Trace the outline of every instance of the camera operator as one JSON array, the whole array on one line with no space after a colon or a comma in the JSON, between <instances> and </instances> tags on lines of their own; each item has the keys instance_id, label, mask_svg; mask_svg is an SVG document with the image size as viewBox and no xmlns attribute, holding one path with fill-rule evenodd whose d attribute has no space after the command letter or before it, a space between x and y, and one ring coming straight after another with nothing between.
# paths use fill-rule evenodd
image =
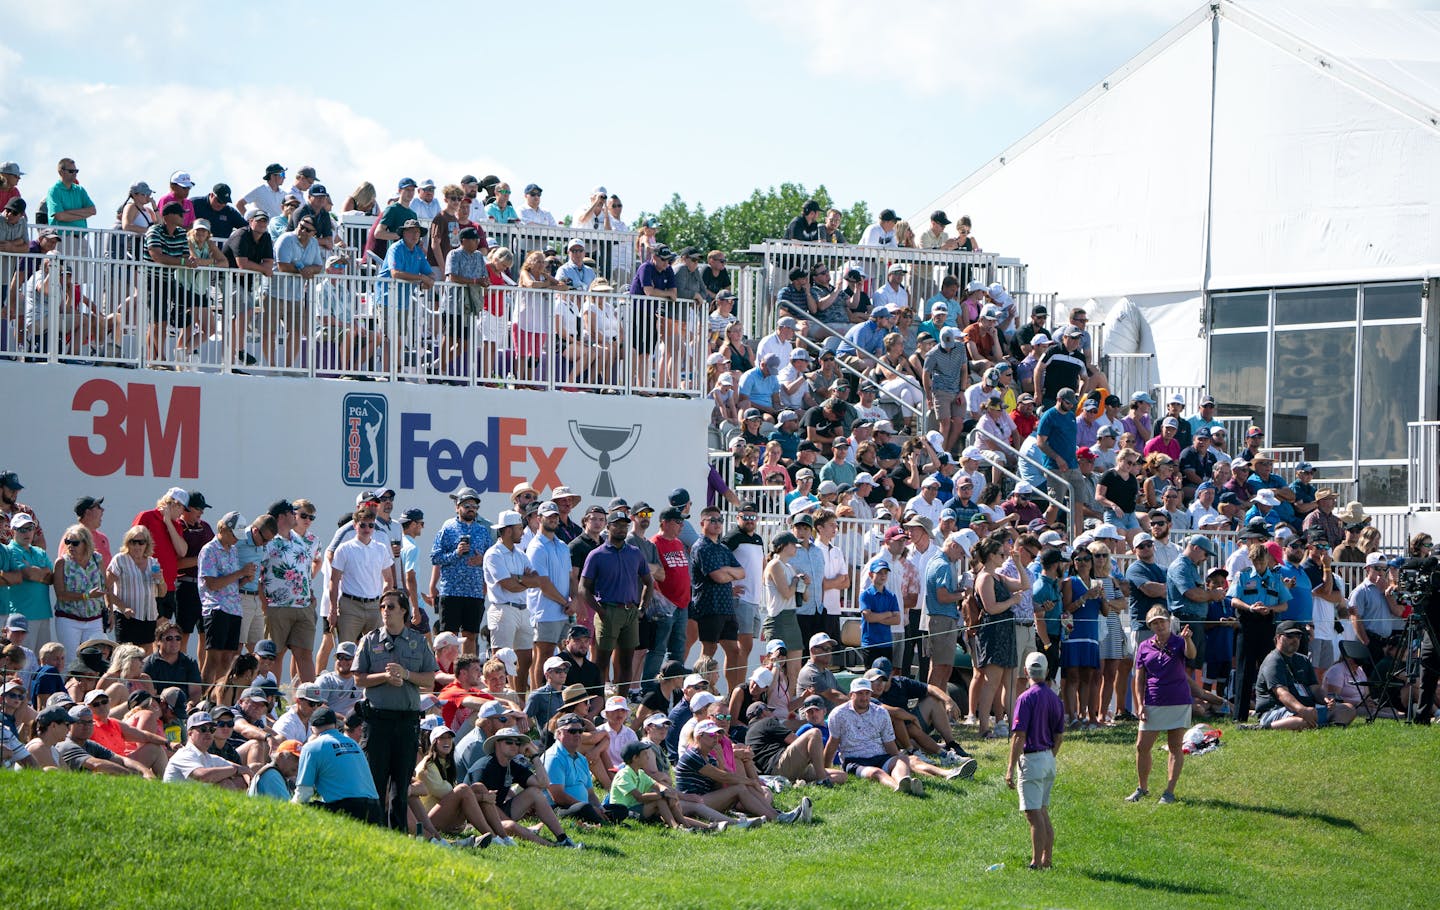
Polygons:
<instances>
[{"instance_id":1,"label":"camera operator","mask_svg":"<svg viewBox=\"0 0 1440 910\"><path fill-rule=\"evenodd\" d=\"M1440 680L1440 640L1436 637L1440 626L1440 583L1440 562L1433 554L1433 540L1430 534L1418 533L1412 538L1408 550L1408 557L1401 569L1402 600L1410 604L1420 617L1423 638L1420 654L1421 672L1419 697L1415 719L1417 723L1430 724L1434 718L1436 685Z\"/></svg>"}]
</instances>

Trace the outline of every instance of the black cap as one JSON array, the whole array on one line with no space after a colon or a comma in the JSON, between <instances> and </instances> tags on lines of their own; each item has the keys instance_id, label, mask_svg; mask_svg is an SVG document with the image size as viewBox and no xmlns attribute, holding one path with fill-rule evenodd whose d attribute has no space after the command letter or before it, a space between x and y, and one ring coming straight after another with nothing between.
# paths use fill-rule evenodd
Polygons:
<instances>
[{"instance_id":1,"label":"black cap","mask_svg":"<svg viewBox=\"0 0 1440 910\"><path fill-rule=\"evenodd\" d=\"M265 177L267 178L272 175L277 174L284 174L285 170L284 166L278 163L272 163L265 168Z\"/></svg>"},{"instance_id":2,"label":"black cap","mask_svg":"<svg viewBox=\"0 0 1440 910\"><path fill-rule=\"evenodd\" d=\"M194 491L189 494L187 505L189 509L202 511L210 507L202 492Z\"/></svg>"},{"instance_id":3,"label":"black cap","mask_svg":"<svg viewBox=\"0 0 1440 910\"><path fill-rule=\"evenodd\" d=\"M797 451L809 451L818 452L819 448L817 444L810 440L809 439L798 444Z\"/></svg>"},{"instance_id":4,"label":"black cap","mask_svg":"<svg viewBox=\"0 0 1440 910\"><path fill-rule=\"evenodd\" d=\"M660 669L660 676L664 678L682 678L688 675L692 672L690 668L686 667L681 661L670 659L665 661Z\"/></svg>"},{"instance_id":5,"label":"black cap","mask_svg":"<svg viewBox=\"0 0 1440 910\"><path fill-rule=\"evenodd\" d=\"M103 503L103 497L83 496L77 499L74 508L74 512L77 517L83 517L84 513L90 509Z\"/></svg>"},{"instance_id":6,"label":"black cap","mask_svg":"<svg viewBox=\"0 0 1440 910\"><path fill-rule=\"evenodd\" d=\"M654 256L666 260L673 261L676 257L676 253L665 245L659 245L652 251Z\"/></svg>"},{"instance_id":7,"label":"black cap","mask_svg":"<svg viewBox=\"0 0 1440 910\"><path fill-rule=\"evenodd\" d=\"M680 257L700 257L704 251L697 247L693 246L688 246L681 249L679 253Z\"/></svg>"},{"instance_id":8,"label":"black cap","mask_svg":"<svg viewBox=\"0 0 1440 910\"><path fill-rule=\"evenodd\" d=\"M684 521L684 514L682 510L673 506L662 511L659 517L662 522L667 521Z\"/></svg>"},{"instance_id":9,"label":"black cap","mask_svg":"<svg viewBox=\"0 0 1440 910\"><path fill-rule=\"evenodd\" d=\"M943 210L936 210L930 215L931 220L944 226L950 225L951 221Z\"/></svg>"},{"instance_id":10,"label":"black cap","mask_svg":"<svg viewBox=\"0 0 1440 910\"><path fill-rule=\"evenodd\" d=\"M1287 620L1279 624L1276 629L1276 635L1300 634L1304 634L1305 628L1303 623L1292 620Z\"/></svg>"},{"instance_id":11,"label":"black cap","mask_svg":"<svg viewBox=\"0 0 1440 910\"><path fill-rule=\"evenodd\" d=\"M878 217L878 221L899 221L898 217L896 213L893 209L886 208L881 211Z\"/></svg>"},{"instance_id":12,"label":"black cap","mask_svg":"<svg viewBox=\"0 0 1440 910\"><path fill-rule=\"evenodd\" d=\"M24 213L27 209L26 201L22 198L17 196L9 200L6 204L4 210L6 211Z\"/></svg>"},{"instance_id":13,"label":"black cap","mask_svg":"<svg viewBox=\"0 0 1440 910\"><path fill-rule=\"evenodd\" d=\"M281 499L271 504L267 510L268 514L273 517L278 517L284 514L296 512L294 505L289 501L285 499Z\"/></svg>"},{"instance_id":14,"label":"black cap","mask_svg":"<svg viewBox=\"0 0 1440 910\"><path fill-rule=\"evenodd\" d=\"M817 201L812 199L806 201L802 207L802 214L816 213L820 211L821 207Z\"/></svg>"},{"instance_id":15,"label":"black cap","mask_svg":"<svg viewBox=\"0 0 1440 910\"><path fill-rule=\"evenodd\" d=\"M211 193L222 203L228 204L232 199L232 192L230 187L224 183L217 183L212 188Z\"/></svg>"},{"instance_id":16,"label":"black cap","mask_svg":"<svg viewBox=\"0 0 1440 910\"><path fill-rule=\"evenodd\" d=\"M310 727L333 726L337 724L337 716L334 710L328 706L322 706L313 712L310 719Z\"/></svg>"},{"instance_id":17,"label":"black cap","mask_svg":"<svg viewBox=\"0 0 1440 910\"><path fill-rule=\"evenodd\" d=\"M459 240L480 240L480 234L478 229L474 227L466 227L461 230L459 236Z\"/></svg>"},{"instance_id":18,"label":"black cap","mask_svg":"<svg viewBox=\"0 0 1440 910\"><path fill-rule=\"evenodd\" d=\"M416 522L423 521L425 517L422 510L418 508L412 508L406 510L401 517L402 525Z\"/></svg>"},{"instance_id":19,"label":"black cap","mask_svg":"<svg viewBox=\"0 0 1440 910\"><path fill-rule=\"evenodd\" d=\"M317 172L313 166L304 166L296 172L296 177L304 177L313 180L318 180Z\"/></svg>"},{"instance_id":20,"label":"black cap","mask_svg":"<svg viewBox=\"0 0 1440 910\"><path fill-rule=\"evenodd\" d=\"M591 638L591 632L588 628L579 624L570 626L567 637L572 638Z\"/></svg>"}]
</instances>

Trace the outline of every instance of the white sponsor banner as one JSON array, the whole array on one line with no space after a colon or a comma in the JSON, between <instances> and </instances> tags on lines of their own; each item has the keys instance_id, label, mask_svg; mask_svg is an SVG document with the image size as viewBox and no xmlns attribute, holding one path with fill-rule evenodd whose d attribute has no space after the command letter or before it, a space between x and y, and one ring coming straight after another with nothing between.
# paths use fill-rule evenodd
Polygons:
<instances>
[{"instance_id":1,"label":"white sponsor banner","mask_svg":"<svg viewBox=\"0 0 1440 910\"><path fill-rule=\"evenodd\" d=\"M428 516L424 545L455 510L447 495L465 485L480 490L482 515L492 518L509 505L509 491L527 481L544 496L562 484L583 495L582 507L618 496L662 505L672 488L685 487L699 506L706 496L708 402L561 392L457 388L396 383L171 373L37 364L0 364L0 379L7 390L9 431L0 452L0 470L14 470L25 485L19 500L35 509L53 549L80 495L104 495L107 514L103 529L117 542L135 513L151 507L171 485L205 493L211 523L232 508L251 518L278 498L310 498L320 511L315 530L324 538L363 489L396 489L395 515L416 506Z\"/></svg>"}]
</instances>

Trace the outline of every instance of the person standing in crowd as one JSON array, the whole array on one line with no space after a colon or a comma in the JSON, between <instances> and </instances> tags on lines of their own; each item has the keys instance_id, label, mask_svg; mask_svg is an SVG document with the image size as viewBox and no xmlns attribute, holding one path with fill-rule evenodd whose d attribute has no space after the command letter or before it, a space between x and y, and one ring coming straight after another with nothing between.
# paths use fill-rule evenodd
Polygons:
<instances>
[{"instance_id":1,"label":"person standing in crowd","mask_svg":"<svg viewBox=\"0 0 1440 910\"><path fill-rule=\"evenodd\" d=\"M527 589L526 596L535 635L532 675L529 686L532 691L546 684L545 667L558 650L573 619L570 582L571 563L569 548L556 536L560 520L560 508L551 500L539 505L540 526L528 545L526 556L537 577L535 586Z\"/></svg>"},{"instance_id":2,"label":"person standing in crowd","mask_svg":"<svg viewBox=\"0 0 1440 910\"><path fill-rule=\"evenodd\" d=\"M430 556L432 565L439 570L438 585L432 572L430 597L438 605L437 631L455 633L460 637L462 653L476 654L485 611L484 555L493 543L493 535L488 525L478 517L480 494L467 486L450 495L455 504L456 516L445 523L433 542Z\"/></svg>"},{"instance_id":3,"label":"person standing in crowd","mask_svg":"<svg viewBox=\"0 0 1440 910\"><path fill-rule=\"evenodd\" d=\"M52 576L55 600L55 637L65 648L67 654L77 654L84 640L102 637L102 616L106 605L104 571L99 555L95 553L89 530L77 523L66 529L63 535L60 553L55 562ZM25 528L29 515L20 515L11 521Z\"/></svg>"},{"instance_id":4,"label":"person standing in crowd","mask_svg":"<svg viewBox=\"0 0 1440 910\"><path fill-rule=\"evenodd\" d=\"M1032 854L1029 869L1050 868L1053 860L1054 830L1049 811L1050 799L1056 775L1055 759L1062 743L1064 730L1064 708L1060 699L1047 684L1048 662L1043 653L1032 652L1024 659L1024 669L1030 685L1016 700L1010 738L1010 748L1005 780L1008 787L1018 790L1020 811L1026 816L1031 831Z\"/></svg>"},{"instance_id":5,"label":"person standing in crowd","mask_svg":"<svg viewBox=\"0 0 1440 910\"><path fill-rule=\"evenodd\" d=\"M375 536L376 512L368 507L361 507L355 511L353 520L355 536L336 547L331 562L329 617L340 641L357 641L361 636L378 628L381 619L378 608L380 596L386 589L394 587L394 559L387 541L383 542Z\"/></svg>"},{"instance_id":6,"label":"person standing in crowd","mask_svg":"<svg viewBox=\"0 0 1440 910\"><path fill-rule=\"evenodd\" d=\"M746 664L739 647L733 582L744 582L745 573L733 552L722 543L723 517L718 507L705 507L701 513L701 535L691 550L693 589L691 615L695 619L703 657L713 657L718 643L725 656L725 671L727 686L732 690L741 686L745 677Z\"/></svg>"},{"instance_id":7,"label":"person standing in crowd","mask_svg":"<svg viewBox=\"0 0 1440 910\"><path fill-rule=\"evenodd\" d=\"M640 605L647 600L653 583L648 564L638 548L627 542L631 521L628 511L615 509L606 516L607 539L586 556L580 575L581 591L596 615L596 661L600 669L602 682L625 683L639 642Z\"/></svg>"},{"instance_id":8,"label":"person standing in crowd","mask_svg":"<svg viewBox=\"0 0 1440 910\"><path fill-rule=\"evenodd\" d=\"M190 491L181 514L181 537L185 545L185 555L178 557L176 562L175 583L172 591L174 599L173 618L182 636L180 651L187 653L190 635L200 627L202 608L198 572L199 556L204 546L215 537L214 528L202 518L209 505L202 492ZM205 650L202 629L199 652L203 654ZM173 547L166 534L166 546ZM157 555L161 545L157 542ZM165 570L162 561L162 576ZM160 610L163 619L166 615Z\"/></svg>"},{"instance_id":9,"label":"person standing in crowd","mask_svg":"<svg viewBox=\"0 0 1440 910\"><path fill-rule=\"evenodd\" d=\"M198 550L192 554L184 536L185 524L183 517L190 500L190 494L178 487L171 487L158 501L155 508L137 513L130 526L143 526L149 530L154 544L154 556L160 565L167 592L157 603L157 611L160 618L171 619L177 617L176 590L179 560L189 555L198 555Z\"/></svg>"},{"instance_id":10,"label":"person standing in crowd","mask_svg":"<svg viewBox=\"0 0 1440 910\"><path fill-rule=\"evenodd\" d=\"M253 563L242 563L238 547L238 535L245 526L241 514L232 510L220 519L216 537L201 550L198 566L206 649L202 655L201 668L205 683L210 684L218 680L238 653L242 615L240 582L254 577L259 568Z\"/></svg>"},{"instance_id":11,"label":"person standing in crowd","mask_svg":"<svg viewBox=\"0 0 1440 910\"><path fill-rule=\"evenodd\" d=\"M527 688L535 635L526 592L538 586L540 577L531 566L519 544L525 525L519 513L513 510L503 510L492 528L498 539L485 553L482 560L486 586L487 626L492 654L503 649L513 649L517 655L516 686Z\"/></svg>"},{"instance_id":12,"label":"person standing in crowd","mask_svg":"<svg viewBox=\"0 0 1440 910\"><path fill-rule=\"evenodd\" d=\"M355 671L365 694L360 708L368 724L367 755L376 794L381 794L374 821L399 831L407 828L408 794L419 745L420 690L431 691L437 666L434 654L423 635L407 626L410 609L407 595L391 587L379 598L384 625L366 633L358 644ZM313 726L327 709L321 708L311 718ZM357 527L366 520L357 516Z\"/></svg>"},{"instance_id":13,"label":"person standing in crowd","mask_svg":"<svg viewBox=\"0 0 1440 910\"><path fill-rule=\"evenodd\" d=\"M1190 724L1193 701L1186 663L1195 659L1192 625L1183 625L1179 635L1171 634L1171 613L1164 606L1154 606L1147 615L1145 622L1153 635L1138 645L1135 658L1132 699L1139 713L1140 721L1136 744L1137 789L1125 799L1129 802L1138 802L1148 796L1154 742L1163 731L1166 735L1168 752L1166 788L1159 801L1166 805L1176 801L1174 791L1184 763L1183 736Z\"/></svg>"}]
</instances>

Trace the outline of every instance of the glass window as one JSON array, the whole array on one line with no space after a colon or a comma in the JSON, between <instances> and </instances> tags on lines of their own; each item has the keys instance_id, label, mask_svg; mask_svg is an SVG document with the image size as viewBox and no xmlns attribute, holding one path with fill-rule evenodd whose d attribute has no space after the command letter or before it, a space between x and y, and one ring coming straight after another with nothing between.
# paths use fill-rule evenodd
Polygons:
<instances>
[{"instance_id":1,"label":"glass window","mask_svg":"<svg viewBox=\"0 0 1440 910\"><path fill-rule=\"evenodd\" d=\"M1407 422L1419 419L1420 332L1412 325L1363 326L1359 406L1360 459L1407 458Z\"/></svg>"},{"instance_id":2,"label":"glass window","mask_svg":"<svg viewBox=\"0 0 1440 910\"><path fill-rule=\"evenodd\" d=\"M1353 328L1280 332L1275 334L1275 373L1273 381L1273 421L1271 445L1279 446L1312 443L1316 445L1315 460L1327 461L1353 458L1353 429L1355 350L1355 332Z\"/></svg>"},{"instance_id":3,"label":"glass window","mask_svg":"<svg viewBox=\"0 0 1440 910\"><path fill-rule=\"evenodd\" d=\"M1368 507L1397 506L1406 505L1409 493L1406 466L1401 464L1395 465L1361 466L1358 473L1359 483L1359 500Z\"/></svg>"},{"instance_id":4,"label":"glass window","mask_svg":"<svg viewBox=\"0 0 1440 910\"><path fill-rule=\"evenodd\" d=\"M1263 333L1211 335L1210 393L1217 398L1219 416L1249 416L1258 425L1264 425L1266 402L1267 335ZM1243 440L1237 437L1229 441L1237 447Z\"/></svg>"},{"instance_id":5,"label":"glass window","mask_svg":"<svg viewBox=\"0 0 1440 910\"><path fill-rule=\"evenodd\" d=\"M1211 301L1213 329L1268 326L1269 292L1254 293L1213 295Z\"/></svg>"},{"instance_id":6,"label":"glass window","mask_svg":"<svg viewBox=\"0 0 1440 910\"><path fill-rule=\"evenodd\" d=\"M1354 322L1356 318L1357 290L1353 288L1335 289L1305 289L1276 292L1275 325L1290 325L1337 322Z\"/></svg>"},{"instance_id":7,"label":"glass window","mask_svg":"<svg viewBox=\"0 0 1440 910\"><path fill-rule=\"evenodd\" d=\"M1368 286L1364 290L1364 316L1365 320L1404 318L1419 318L1421 311L1421 294L1422 286L1417 284Z\"/></svg>"}]
</instances>

